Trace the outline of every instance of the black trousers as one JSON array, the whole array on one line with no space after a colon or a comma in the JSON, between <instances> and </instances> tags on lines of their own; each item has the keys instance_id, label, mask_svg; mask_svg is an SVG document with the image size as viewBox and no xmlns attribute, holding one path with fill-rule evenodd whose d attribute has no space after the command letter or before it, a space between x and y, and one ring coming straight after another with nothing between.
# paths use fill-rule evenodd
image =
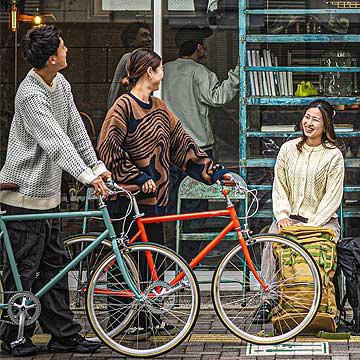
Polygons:
<instances>
[{"instance_id":1,"label":"black trousers","mask_svg":"<svg viewBox=\"0 0 360 360\"><path fill-rule=\"evenodd\" d=\"M35 293L52 278L68 263L68 259L61 236L61 226L60 219L47 219L49 220L7 222L7 227L24 291ZM81 326L73 320L73 314L70 309L69 300L68 277L65 276L41 297L41 313L38 320L43 331L56 337L69 337L81 331ZM18 326L5 323L0 324L0 339L7 342L12 342L17 338ZM15 291L16 288L7 257L4 250L4 263L3 278L5 291ZM28 213L35 214L43 211L23 209L4 205L3 209L7 211L7 215ZM24 336L31 337L35 329L35 324L25 327ZM6 302L13 293L6 293ZM1 318L6 319L4 310ZM47 211L54 212L59 209L53 209Z\"/></svg>"},{"instance_id":2,"label":"black trousers","mask_svg":"<svg viewBox=\"0 0 360 360\"><path fill-rule=\"evenodd\" d=\"M166 209L166 214L177 214L177 204L179 188L181 183L187 175L186 173L173 164L170 164L169 181L169 197ZM207 199L193 199L191 200L184 200L181 211L182 213L207 211L209 208ZM189 263L199 251L202 243L198 241L189 241L186 245L186 249L180 249L182 255ZM197 232L201 231L207 219L193 219L185 221L184 220L183 227L184 232ZM175 223L169 223L168 228L170 228L167 235L175 240ZM210 149L205 151L210 158L212 158L212 150ZM170 240L168 246L175 249L174 241Z\"/></svg>"}]
</instances>

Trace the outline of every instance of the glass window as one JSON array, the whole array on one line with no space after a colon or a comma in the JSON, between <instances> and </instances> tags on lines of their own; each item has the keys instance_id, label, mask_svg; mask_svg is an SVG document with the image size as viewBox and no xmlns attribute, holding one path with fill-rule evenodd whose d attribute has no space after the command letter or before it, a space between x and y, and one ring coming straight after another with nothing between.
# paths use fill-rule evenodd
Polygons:
<instances>
[{"instance_id":1,"label":"glass window","mask_svg":"<svg viewBox=\"0 0 360 360\"><path fill-rule=\"evenodd\" d=\"M188 61L198 61L212 73L211 77L217 77L220 83L227 80L229 70L234 69L238 60L238 8L237 1L193 0L195 12L191 13L173 9L169 0L168 10L163 19L163 57L165 63L173 61L182 56L179 52L182 45L180 41L191 40L203 40L204 56L201 58L189 55L186 51L184 58L192 58ZM163 98L170 103L170 107L183 122L186 129L194 136L195 128L185 125L196 121L205 121L208 117L214 140L209 139L204 148L212 148L214 159L228 166L238 167L238 95L227 92L224 85L217 90L218 86L206 89L208 98L200 101L201 96L195 90L196 86L209 86L204 84L198 84L192 83L192 97L201 102L198 109L186 109L182 111L178 109L187 105L182 103L181 95L177 96L172 91L170 97L163 93ZM185 87L190 85L191 81L184 81L177 87L177 91L191 91ZM202 36L207 36L206 27L211 29L211 35L202 38L201 30L206 32ZM167 88L163 80L163 91ZM190 29L200 28L198 32ZM198 112L202 112L202 116L198 116ZM187 119L181 119L182 115ZM204 111L209 113L204 115ZM198 127L199 131L203 128ZM216 95L220 97L215 99Z\"/></svg>"}]
</instances>

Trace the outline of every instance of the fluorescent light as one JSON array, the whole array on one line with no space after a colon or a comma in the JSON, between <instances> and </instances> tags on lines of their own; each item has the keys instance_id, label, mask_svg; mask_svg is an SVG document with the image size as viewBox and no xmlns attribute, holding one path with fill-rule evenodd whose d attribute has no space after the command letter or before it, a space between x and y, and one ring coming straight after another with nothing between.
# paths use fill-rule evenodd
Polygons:
<instances>
[{"instance_id":1,"label":"fluorescent light","mask_svg":"<svg viewBox=\"0 0 360 360\"><path fill-rule=\"evenodd\" d=\"M105 11L151 11L151 0L102 0L102 10Z\"/></svg>"}]
</instances>

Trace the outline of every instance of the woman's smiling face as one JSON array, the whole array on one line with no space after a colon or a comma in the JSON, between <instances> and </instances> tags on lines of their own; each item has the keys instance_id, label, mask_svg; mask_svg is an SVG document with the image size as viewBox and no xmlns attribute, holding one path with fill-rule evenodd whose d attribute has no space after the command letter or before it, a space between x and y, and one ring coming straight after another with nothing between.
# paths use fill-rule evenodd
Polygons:
<instances>
[{"instance_id":1,"label":"woman's smiling face","mask_svg":"<svg viewBox=\"0 0 360 360\"><path fill-rule=\"evenodd\" d=\"M303 118L301 123L303 132L306 137L307 138L313 140L321 139L324 131L324 123L321 111L317 108L309 108L306 112Z\"/></svg>"}]
</instances>

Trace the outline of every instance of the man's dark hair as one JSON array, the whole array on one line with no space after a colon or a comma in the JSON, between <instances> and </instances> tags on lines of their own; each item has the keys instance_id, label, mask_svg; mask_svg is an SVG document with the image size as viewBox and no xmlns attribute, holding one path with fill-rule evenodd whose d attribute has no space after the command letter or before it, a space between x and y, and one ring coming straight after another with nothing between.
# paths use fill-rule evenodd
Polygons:
<instances>
[{"instance_id":1,"label":"man's dark hair","mask_svg":"<svg viewBox=\"0 0 360 360\"><path fill-rule=\"evenodd\" d=\"M121 39L125 47L129 48L131 47L131 43L135 40L137 34L140 28L144 28L150 31L151 32L150 26L142 22L135 22L127 25L127 26L123 31L121 35Z\"/></svg>"},{"instance_id":2,"label":"man's dark hair","mask_svg":"<svg viewBox=\"0 0 360 360\"><path fill-rule=\"evenodd\" d=\"M179 51L179 57L188 56L190 56L196 51L198 44L203 45L204 45L203 40L189 40L191 41L187 41L182 44Z\"/></svg>"},{"instance_id":3,"label":"man's dark hair","mask_svg":"<svg viewBox=\"0 0 360 360\"><path fill-rule=\"evenodd\" d=\"M25 60L29 63L36 69L40 69L44 68L49 57L57 53L58 48L60 43L60 38L61 32L56 26L52 25L47 25L43 26L36 27L28 31L24 38L22 42L22 46L23 56Z\"/></svg>"}]
</instances>

